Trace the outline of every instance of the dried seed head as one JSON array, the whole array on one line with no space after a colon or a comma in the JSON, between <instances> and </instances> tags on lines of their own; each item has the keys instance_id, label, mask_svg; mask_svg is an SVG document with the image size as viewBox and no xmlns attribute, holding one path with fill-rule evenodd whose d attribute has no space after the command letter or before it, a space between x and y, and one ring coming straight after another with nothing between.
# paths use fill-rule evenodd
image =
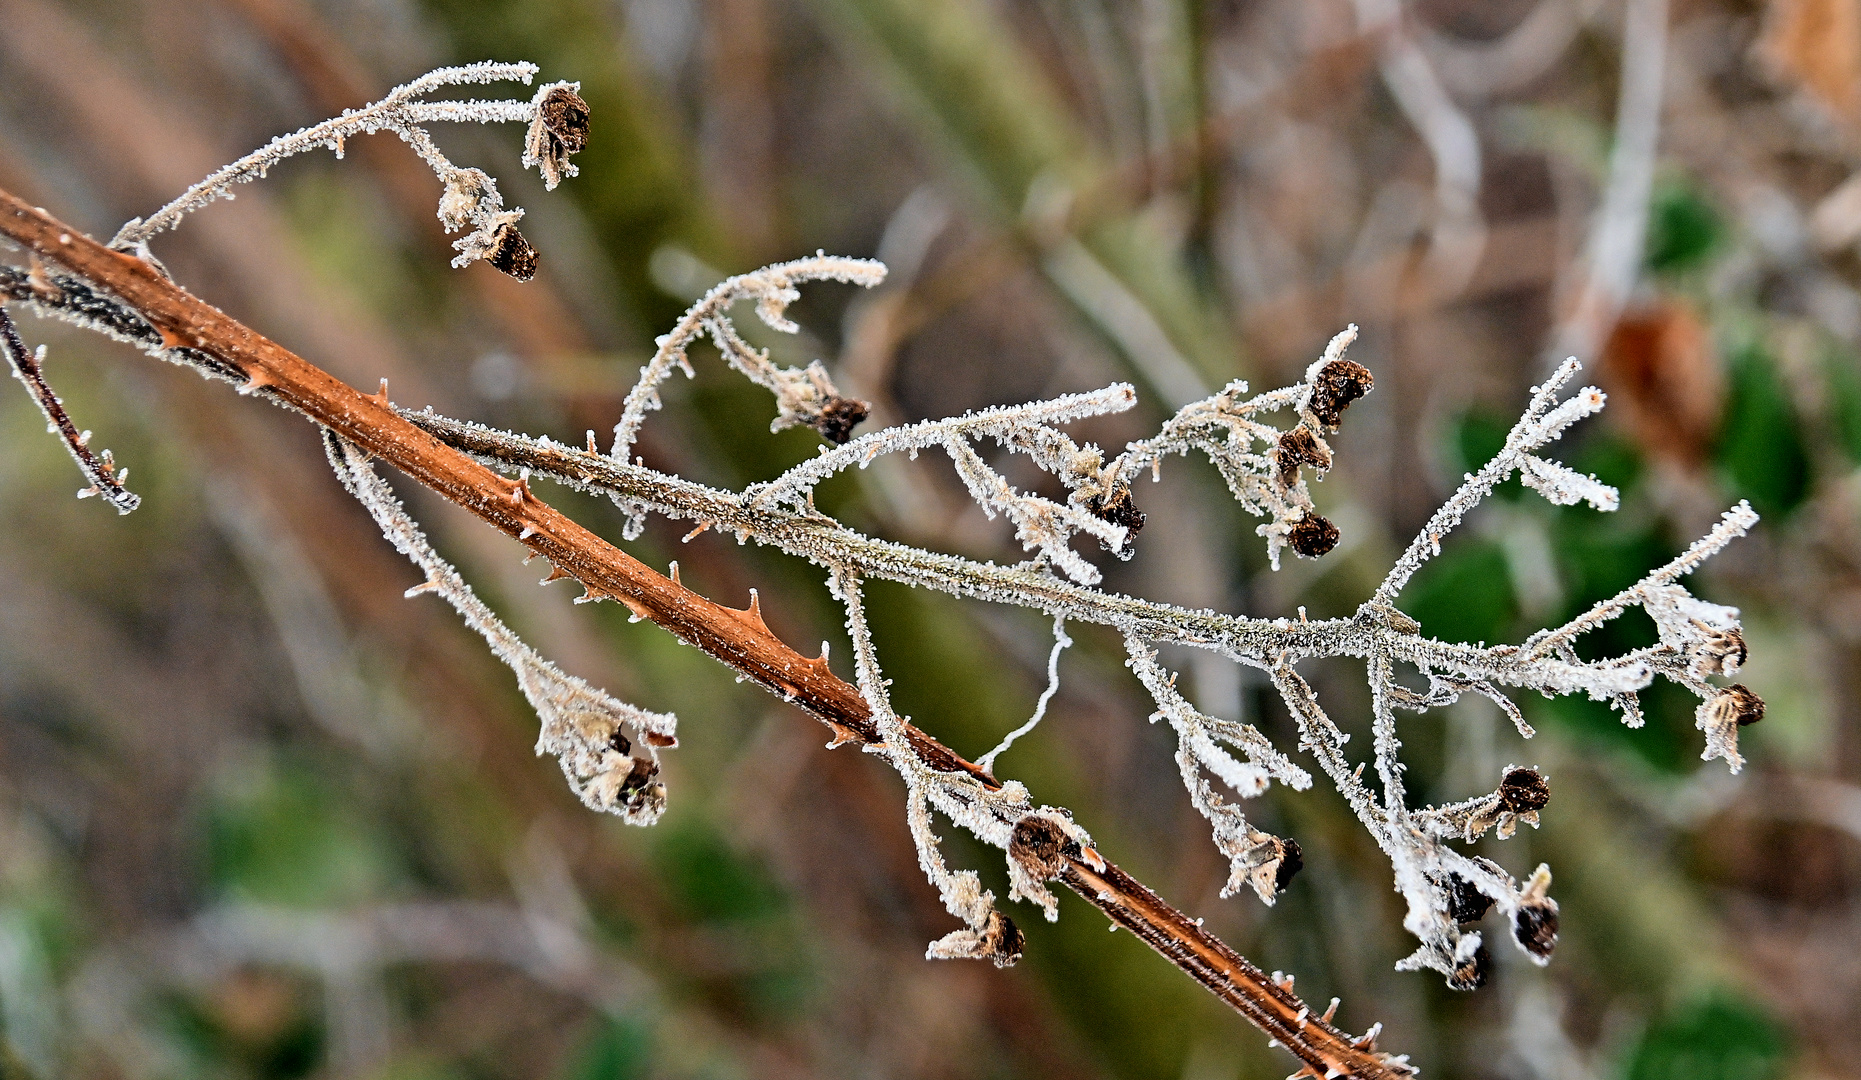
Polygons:
<instances>
[{"instance_id":1,"label":"dried seed head","mask_svg":"<svg viewBox=\"0 0 1861 1080\"><path fill-rule=\"evenodd\" d=\"M1342 412L1353 402L1373 390L1374 380L1368 369L1352 361L1337 359L1326 364L1315 378L1310 395L1310 409L1327 430L1335 431L1340 424Z\"/></svg>"},{"instance_id":2,"label":"dried seed head","mask_svg":"<svg viewBox=\"0 0 1861 1080\"><path fill-rule=\"evenodd\" d=\"M1143 528L1147 514L1136 508L1130 487L1127 483L1116 483L1108 496L1095 494L1085 500L1084 507L1088 512L1101 519L1124 527L1129 535L1133 535Z\"/></svg>"},{"instance_id":3,"label":"dried seed head","mask_svg":"<svg viewBox=\"0 0 1861 1080\"><path fill-rule=\"evenodd\" d=\"M1491 909L1496 901L1475 886L1472 882L1458 874L1450 873L1445 890L1449 915L1457 923L1470 923L1480 921Z\"/></svg>"},{"instance_id":4,"label":"dried seed head","mask_svg":"<svg viewBox=\"0 0 1861 1080\"><path fill-rule=\"evenodd\" d=\"M628 774L618 784L610 801L624 805L627 816L648 815L654 819L664 810L666 791L664 784L659 780L659 766L655 761L634 757Z\"/></svg>"},{"instance_id":5,"label":"dried seed head","mask_svg":"<svg viewBox=\"0 0 1861 1080\"><path fill-rule=\"evenodd\" d=\"M1734 684L1721 692L1714 700L1714 709L1725 709L1735 720L1737 726L1742 727L1761 721L1765 713L1765 703L1761 697L1742 684Z\"/></svg>"},{"instance_id":6,"label":"dried seed head","mask_svg":"<svg viewBox=\"0 0 1861 1080\"><path fill-rule=\"evenodd\" d=\"M979 937L979 959L990 959L998 969L1012 966L1022 957L1025 947L1025 937L1010 918L995 910L991 910Z\"/></svg>"},{"instance_id":7,"label":"dried seed head","mask_svg":"<svg viewBox=\"0 0 1861 1080\"><path fill-rule=\"evenodd\" d=\"M1318 558L1332 550L1339 540L1339 530L1327 519L1309 511L1301 519L1293 524L1288 533L1288 543L1299 555L1309 558Z\"/></svg>"},{"instance_id":8,"label":"dried seed head","mask_svg":"<svg viewBox=\"0 0 1861 1080\"><path fill-rule=\"evenodd\" d=\"M1548 781L1534 769L1520 767L1511 769L1504 774L1498 793L1502 806L1508 811L1515 813L1526 813L1536 811L1547 805L1549 797Z\"/></svg>"},{"instance_id":9,"label":"dried seed head","mask_svg":"<svg viewBox=\"0 0 1861 1080\"><path fill-rule=\"evenodd\" d=\"M491 246L485 257L496 269L519 281L530 281L535 275L539 256L534 248L512 223L501 224L493 236Z\"/></svg>"},{"instance_id":10,"label":"dried seed head","mask_svg":"<svg viewBox=\"0 0 1861 1080\"><path fill-rule=\"evenodd\" d=\"M565 85L559 85L548 90L538 108L538 116L544 128L561 146L562 150L569 154L580 152L588 143L590 111L588 105L574 90Z\"/></svg>"},{"instance_id":11,"label":"dried seed head","mask_svg":"<svg viewBox=\"0 0 1861 1080\"><path fill-rule=\"evenodd\" d=\"M852 429L867 418L870 412L870 404L862 400L833 396L823 404L817 416L809 422L827 441L836 445L842 445L850 440Z\"/></svg>"},{"instance_id":12,"label":"dried seed head","mask_svg":"<svg viewBox=\"0 0 1861 1080\"><path fill-rule=\"evenodd\" d=\"M1303 866L1302 853L1298 843L1288 837L1275 840L1281 846L1274 879L1274 893L1283 892Z\"/></svg>"},{"instance_id":13,"label":"dried seed head","mask_svg":"<svg viewBox=\"0 0 1861 1080\"><path fill-rule=\"evenodd\" d=\"M1522 900L1513 913L1513 934L1520 946L1539 964L1548 962L1556 946L1559 926L1558 905L1548 897L1532 897Z\"/></svg>"},{"instance_id":14,"label":"dried seed head","mask_svg":"<svg viewBox=\"0 0 1861 1080\"><path fill-rule=\"evenodd\" d=\"M1704 628L1707 632L1699 650L1700 666L1706 674L1734 675L1747 659L1748 650L1740 629L1735 626L1721 630Z\"/></svg>"},{"instance_id":15,"label":"dried seed head","mask_svg":"<svg viewBox=\"0 0 1861 1080\"><path fill-rule=\"evenodd\" d=\"M1065 867L1064 849L1069 839L1058 823L1038 814L1031 814L1020 819L1014 827L1008 850L1009 857L1039 880L1047 880L1058 876Z\"/></svg>"},{"instance_id":16,"label":"dried seed head","mask_svg":"<svg viewBox=\"0 0 1861 1080\"><path fill-rule=\"evenodd\" d=\"M1280 483L1288 487L1298 482L1301 465L1311 465L1322 474L1331 467L1331 454L1306 426L1302 424L1281 435L1277 442L1275 457Z\"/></svg>"},{"instance_id":17,"label":"dried seed head","mask_svg":"<svg viewBox=\"0 0 1861 1080\"><path fill-rule=\"evenodd\" d=\"M1470 991L1478 989L1486 983L1492 967L1492 958L1489 951L1482 942L1474 951L1472 955L1458 962L1453 971L1447 978L1447 985L1452 989L1460 991Z\"/></svg>"},{"instance_id":18,"label":"dried seed head","mask_svg":"<svg viewBox=\"0 0 1861 1080\"><path fill-rule=\"evenodd\" d=\"M589 106L576 92L579 84L557 83L539 88L535 101L536 112L526 137L523 164L538 167L547 189L553 190L562 178L577 175L577 169L568 159L586 146L589 132Z\"/></svg>"}]
</instances>

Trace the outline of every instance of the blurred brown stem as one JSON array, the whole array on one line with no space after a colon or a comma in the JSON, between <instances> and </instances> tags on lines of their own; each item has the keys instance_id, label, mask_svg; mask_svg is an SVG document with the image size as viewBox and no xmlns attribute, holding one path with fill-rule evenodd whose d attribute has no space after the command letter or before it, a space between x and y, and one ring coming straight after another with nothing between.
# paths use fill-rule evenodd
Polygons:
<instances>
[{"instance_id":1,"label":"blurred brown stem","mask_svg":"<svg viewBox=\"0 0 1861 1080\"><path fill-rule=\"evenodd\" d=\"M292 408L414 478L520 542L583 583L590 593L612 597L755 682L806 709L841 735L867 743L883 736L859 690L833 675L824 659L805 658L773 635L755 610L726 609L659 574L530 494L526 482L509 480L399 416L383 393L363 394L189 293L143 260L111 250L10 194L0 190L0 233L70 272L114 293L159 333L163 347L195 349L213 358L216 373L243 381L241 388ZM1372 1039L1351 1040L1280 985L1119 868L1095 859L1074 858L1063 868L1060 880L1206 987L1298 1057L1313 1074L1373 1079L1403 1076L1409 1071L1374 1051ZM994 787L994 778L909 724L905 735L914 753L933 771L967 773Z\"/></svg>"}]
</instances>

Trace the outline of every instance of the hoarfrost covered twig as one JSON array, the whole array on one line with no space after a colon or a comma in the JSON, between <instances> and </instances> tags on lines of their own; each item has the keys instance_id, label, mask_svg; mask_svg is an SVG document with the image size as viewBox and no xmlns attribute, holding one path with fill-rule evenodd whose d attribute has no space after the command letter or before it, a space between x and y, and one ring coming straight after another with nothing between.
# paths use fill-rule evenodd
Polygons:
<instances>
[{"instance_id":1,"label":"hoarfrost covered twig","mask_svg":"<svg viewBox=\"0 0 1861 1080\"><path fill-rule=\"evenodd\" d=\"M630 824L651 825L665 809L665 787L659 779L658 748L676 745L676 719L672 714L650 712L622 702L578 678L564 673L518 638L476 595L455 569L436 553L384 481L374 471L365 454L333 433L326 433L326 452L344 487L362 503L394 546L418 565L427 576L426 582L407 591L409 596L432 591L447 600L517 676L519 686L542 722L536 752L556 754L571 787L590 808L617 814ZM636 745L645 756L633 754Z\"/></svg>"},{"instance_id":2,"label":"hoarfrost covered twig","mask_svg":"<svg viewBox=\"0 0 1861 1080\"><path fill-rule=\"evenodd\" d=\"M78 492L79 499L97 495L110 504L121 514L131 513L140 505L140 498L123 487L128 473L127 467L116 467L111 450L103 450L100 456L92 454L88 446L91 432L78 429L44 376L45 346L29 351L24 344L10 315L0 305L0 352L4 352L13 374L27 389L47 421L49 432L56 434L90 485Z\"/></svg>"},{"instance_id":3,"label":"hoarfrost covered twig","mask_svg":"<svg viewBox=\"0 0 1861 1080\"><path fill-rule=\"evenodd\" d=\"M665 337L625 402L611 454L579 450L368 400L176 289L153 269L57 231L58 223L8 196L0 227L39 254L88 279L48 289L23 272L0 269L5 295L289 404L329 427L332 464L388 535L512 668L543 721L539 748L558 753L572 785L590 805L649 821L662 807L654 746L672 744L672 718L629 707L561 672L519 642L432 550L358 447L364 445L614 596L828 721L836 735L886 759L906 780L906 817L923 869L963 928L931 945L931 954L1013 961L1020 937L972 872L950 870L937 847L932 810L1007 854L1010 894L1058 914L1048 882L1062 879L1297 1053L1312 1071L1383 1077L1411 1071L1402 1059L1373 1052L1373 1035L1349 1043L1292 997L1103 859L1063 808L1034 806L1024 785L989 773L1004 743L975 767L894 713L861 599L860 580L871 576L1041 610L1055 619L1056 641L1037 721L1055 691L1066 620L1110 626L1125 639L1130 665L1176 733L1182 779L1232 868L1226 892L1248 885L1268 904L1298 864L1297 844L1254 828L1205 773L1248 798L1273 779L1304 789L1312 778L1252 727L1195 711L1155 659L1158 644L1204 648L1266 673L1293 714L1301 741L1388 857L1418 948L1399 968L1435 968L1459 989L1479 985L1491 963L1481 934L1467 926L1496 907L1534 962L1549 959L1558 927L1547 867L1520 883L1495 863L1456 852L1448 843L1531 823L1548 801L1549 782L1532 768L1508 767L1492 794L1435 808L1408 805L1397 712L1435 709L1470 691L1495 700L1524 736L1531 733L1504 688L1607 699L1634 721L1639 691L1662 676L1698 694L1707 753L1739 767L1736 728L1763 715L1757 694L1706 680L1737 671L1745 649L1735 610L1695 599L1675 582L1756 520L1742 504L1689 553L1578 619L1517 646L1439 642L1395 605L1405 584L1471 510L1513 472L1552 501L1614 508L1615 492L1535 453L1604 403L1593 387L1559 402L1575 361L1538 388L1500 453L1449 498L1354 617L1319 621L1263 619L1188 609L1094 589L1099 572L1068 546L1083 531L1123 556L1142 520L1130 493L1135 478L1172 454L1206 453L1241 506L1258 515L1275 566L1282 546L1314 559L1335 545L1338 530L1315 511L1305 470L1323 476L1344 410L1373 387L1370 372L1344 357L1356 328L1338 334L1295 385L1250 397L1241 382L1179 410L1157 434L1110 458L1055 425L1131 406L1129 386L871 434L744 493L709 489L629 460L641 423L696 338L709 335L730 365L777 396L776 429L803 423L844 444L866 409L838 394L821 363L782 369L738 335L727 308L749 298L772 329L794 331L784 312L805 279L877 284L881 265L820 255L730 279L713 288ZM781 548L827 568L854 643L857 689L775 639L756 613L724 610L641 567L528 494L530 474L610 496L633 516L658 511ZM880 453L942 447L983 509L1008 515L1037 563L1001 567L862 536L812 507L811 490L825 477ZM1372 753L1357 762L1296 664L1319 656L1363 659L1370 686ZM564 174L587 110L561 83L529 102L496 104L497 117L532 120L525 156L551 183ZM522 262L495 242L510 222L488 176L443 165L442 217L474 232L460 243L466 254ZM1659 644L1589 661L1575 654L1573 639L1638 604L1661 628ZM985 435L1032 460L1069 490L1065 504L1014 490L971 443ZM308 128L293 145L213 177L175 217L282 156L319 143ZM485 103L402 103L403 137L436 156L417 123ZM1397 679L1411 668L1428 683L1418 692ZM647 757L635 758L621 728L635 731ZM527 478L512 484L466 457ZM124 242L142 251L148 233L128 229Z\"/></svg>"},{"instance_id":4,"label":"hoarfrost covered twig","mask_svg":"<svg viewBox=\"0 0 1861 1080\"><path fill-rule=\"evenodd\" d=\"M625 400L622 416L615 429L612 457L625 461L648 412L662 407L659 389L675 368L692 375L686 350L700 337L709 333L731 366L775 394L779 411L772 432L801 423L814 427L832 442L843 443L869 410L868 404L840 396L818 360L805 369L777 368L765 353L745 344L727 318L727 309L740 300L755 300L758 315L771 329L790 334L799 328L785 316L785 309L800 295L793 286L804 281L833 280L870 288L882 282L886 269L876 261L816 255L725 279L689 309L670 333L659 338L656 351Z\"/></svg>"},{"instance_id":5,"label":"hoarfrost covered twig","mask_svg":"<svg viewBox=\"0 0 1861 1080\"><path fill-rule=\"evenodd\" d=\"M562 177L577 175L568 157L586 146L588 108L576 93L580 84L556 83L543 86L531 101L507 100L424 101L420 98L447 86L516 82L528 85L539 69L535 64L488 62L438 69L395 89L377 102L283 136L206 177L146 219L132 219L121 228L109 245L150 260L149 241L159 233L177 226L185 216L221 198L232 199L234 186L264 178L272 166L299 154L326 147L341 158L347 138L387 130L401 138L426 162L444 186L437 215L448 232L473 229L454 245L461 253L452 264L461 267L482 258L519 280L528 280L535 272L537 253L514 227L523 210L505 210L494 180L480 169L456 167L439 149L425 127L436 122L485 123L522 122L530 124L523 164L539 168L548 189L554 190Z\"/></svg>"},{"instance_id":6,"label":"hoarfrost covered twig","mask_svg":"<svg viewBox=\"0 0 1861 1080\"><path fill-rule=\"evenodd\" d=\"M1065 617L1061 615L1054 618L1054 644L1048 658L1046 687L1038 698L1034 712L1027 721L1006 735L998 745L977 759L976 763L979 768L992 772L995 760L1018 739L1034 730L1044 717L1047 709L1059 688L1058 664L1063 651L1074 642L1065 633Z\"/></svg>"}]
</instances>

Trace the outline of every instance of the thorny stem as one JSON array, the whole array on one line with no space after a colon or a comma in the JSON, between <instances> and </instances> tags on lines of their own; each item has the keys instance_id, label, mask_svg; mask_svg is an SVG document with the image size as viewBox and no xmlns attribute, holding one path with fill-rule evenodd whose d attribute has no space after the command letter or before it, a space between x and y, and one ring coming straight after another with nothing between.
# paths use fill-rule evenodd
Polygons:
<instances>
[{"instance_id":1,"label":"thorny stem","mask_svg":"<svg viewBox=\"0 0 1861 1080\"><path fill-rule=\"evenodd\" d=\"M97 494L116 508L119 514L128 514L140 505L140 497L125 489L122 480L128 469L117 469L106 449L101 461L88 447L89 432L79 430L44 377L41 361L42 354L27 350L10 316L0 306L0 351L5 353L15 376L25 385L91 486L80 492L80 497Z\"/></svg>"},{"instance_id":2,"label":"thorny stem","mask_svg":"<svg viewBox=\"0 0 1861 1080\"><path fill-rule=\"evenodd\" d=\"M190 294L140 258L111 250L0 189L0 232L72 273L108 289L160 334L163 350L187 349L203 356L183 361L299 412L518 540L582 582L591 593L609 596L827 723L869 745L884 738L859 689L834 676L824 659L807 659L772 635L755 610L727 609L664 577L534 497L523 480L509 480L401 417L383 394L363 394ZM1377 1080L1404 1075L1407 1068L1374 1051L1369 1038L1353 1040L1317 1017L1284 986L1275 986L1232 950L1115 866L1068 856L1060 876L1067 885L1208 988L1301 1059L1309 1073ZM909 747L931 771L965 773L994 788L997 781L930 736L906 724Z\"/></svg>"}]
</instances>

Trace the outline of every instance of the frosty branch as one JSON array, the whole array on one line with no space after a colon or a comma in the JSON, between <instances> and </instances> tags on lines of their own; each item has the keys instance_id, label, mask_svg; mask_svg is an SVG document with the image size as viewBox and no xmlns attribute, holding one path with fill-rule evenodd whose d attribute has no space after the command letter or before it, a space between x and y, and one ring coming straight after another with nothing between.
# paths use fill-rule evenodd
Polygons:
<instances>
[{"instance_id":1,"label":"frosty branch","mask_svg":"<svg viewBox=\"0 0 1861 1080\"><path fill-rule=\"evenodd\" d=\"M994 761L1041 716L1056 689L1067 621L1114 627L1125 640L1128 664L1176 735L1183 783L1231 868L1224 895L1248 888L1269 905L1300 866L1298 844L1250 825L1239 803L1277 782L1305 790L1312 776L1253 726L1201 714L1158 660L1158 645L1203 647L1262 672L1285 700L1308 752L1389 858L1418 948L1399 967L1436 969L1463 990L1479 986L1491 961L1474 923L1497 907L1518 946L1543 964L1556 944L1557 910L1543 865L1521 882L1496 864L1448 846L1538 823L1550 787L1534 769L1508 767L1490 794L1446 806L1408 805L1396 712L1433 710L1470 693L1493 700L1525 737L1533 734L1506 689L1605 699L1638 727L1640 690L1664 677L1698 694L1707 753L1738 769L1737 728L1762 716L1762 701L1746 687L1709 681L1735 673L1746 653L1735 610L1696 599L1678 581L1755 522L1742 503L1682 556L1574 620L1511 646L1438 642L1396 606L1406 582L1485 496L1513 474L1555 503L1614 508L1615 491L1542 455L1544 448L1604 403L1594 387L1561 397L1577 366L1571 361L1538 388L1500 453L1453 494L1351 618L1267 620L1169 605L1101 590L1101 571L1073 542L1082 535L1124 559L1144 521L1132 485L1174 455L1206 455L1240 505L1257 517L1275 567L1284 548L1311 559L1330 551L1339 533L1315 508L1307 485L1333 464L1327 437L1374 380L1345 355L1355 328L1337 336L1295 385L1253 396L1241 381L1179 411L1153 436L1112 455L1066 435L1063 424L1135 405L1129 385L851 436L867 410L838 392L824 363L782 368L743 340L729 309L744 299L773 330L794 331L783 311L806 280L878 284L881 265L818 255L721 282L665 336L626 399L610 452L484 428L360 393L172 283L148 250L149 237L287 156L369 130L394 130L432 166L443 189L438 213L451 230L472 229L455 247L523 279L538 262L486 175L444 160L420 125L437 120L528 121L526 156L553 188L587 138L587 109L567 83L544 87L531 102L428 102L417 99L445 84L531 78L530 65L478 65L433 73L369 107L281 139L210 177L145 222L131 222L107 248L8 195L0 196L0 232L33 252L29 267L0 267L0 298L101 332L295 410L321 426L336 474L427 579L413 591L442 595L514 670L542 722L537 750L557 754L572 788L590 806L647 825L664 807L658 752L676 745L674 718L623 703L556 668L518 640L434 551L371 465L382 459L521 542L596 599L616 600L826 722L834 739L882 756L907 782L906 820L925 872L962 926L930 945L930 956L1015 961L1022 937L973 871L949 869L937 847L933 810L1006 852L1011 896L1058 914L1046 883L1058 879L1145 940L1321 1075L1391 1076L1409 1073L1407 1062L1343 1034L1292 995L1290 979L1269 978L1103 858L1064 808L1036 805L1022 783L995 778ZM974 765L894 712L868 623L861 584L871 577L1034 609L1055 620L1047 691L1028 723ZM757 604L730 610L688 590L560 514L529 490L537 475L610 497L628 516L628 539L656 513L775 547L826 568L853 644L853 684L770 634ZM829 442L817 458L739 493L709 488L628 460L634 441L674 370L691 374L689 348L707 336L731 366L776 396L775 429L805 423ZM812 494L823 479L886 455L940 449L983 512L1005 517L1031 560L1005 567L864 536L819 511ZM1372 753L1356 763L1297 664L1320 656L1362 659L1372 695ZM5 350L94 486L126 512L119 468L93 462L26 348L8 333ZM1637 606L1661 631L1657 645L1588 661L1576 654L1576 639ZM1067 489L1064 502L1017 490L979 449L988 442L1028 458Z\"/></svg>"}]
</instances>

